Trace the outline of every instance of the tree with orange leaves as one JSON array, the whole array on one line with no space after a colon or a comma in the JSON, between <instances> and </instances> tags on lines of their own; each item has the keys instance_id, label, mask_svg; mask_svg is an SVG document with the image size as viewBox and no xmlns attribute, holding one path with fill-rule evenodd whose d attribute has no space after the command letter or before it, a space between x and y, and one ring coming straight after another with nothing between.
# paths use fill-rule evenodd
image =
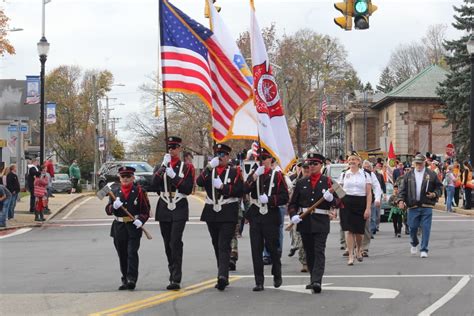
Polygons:
<instances>
[{"instance_id":1,"label":"tree with orange leaves","mask_svg":"<svg viewBox=\"0 0 474 316\"><path fill-rule=\"evenodd\" d=\"M9 18L5 15L4 11L1 7L0 10L0 56L4 56L6 53L11 55L15 54L15 50L14 48L6 37L7 37L8 25Z\"/></svg>"}]
</instances>

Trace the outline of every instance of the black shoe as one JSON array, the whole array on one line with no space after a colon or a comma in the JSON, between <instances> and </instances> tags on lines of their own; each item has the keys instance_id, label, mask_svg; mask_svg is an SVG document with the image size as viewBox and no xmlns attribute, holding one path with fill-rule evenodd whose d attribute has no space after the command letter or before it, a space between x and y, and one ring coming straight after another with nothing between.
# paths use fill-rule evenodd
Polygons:
<instances>
[{"instance_id":1,"label":"black shoe","mask_svg":"<svg viewBox=\"0 0 474 316\"><path fill-rule=\"evenodd\" d=\"M264 289L264 286L261 284L257 284L252 290L256 292L261 291L265 290Z\"/></svg>"},{"instance_id":2,"label":"black shoe","mask_svg":"<svg viewBox=\"0 0 474 316\"><path fill-rule=\"evenodd\" d=\"M400 238L401 238L401 234L397 234L397 237Z\"/></svg>"},{"instance_id":3,"label":"black shoe","mask_svg":"<svg viewBox=\"0 0 474 316\"><path fill-rule=\"evenodd\" d=\"M277 278L274 277L274 286L275 288L279 288L282 284L282 279L281 277Z\"/></svg>"},{"instance_id":4,"label":"black shoe","mask_svg":"<svg viewBox=\"0 0 474 316\"><path fill-rule=\"evenodd\" d=\"M344 246L340 246L340 250L345 250L347 248Z\"/></svg>"},{"instance_id":5,"label":"black shoe","mask_svg":"<svg viewBox=\"0 0 474 316\"><path fill-rule=\"evenodd\" d=\"M363 257L369 257L368 252L368 250L364 250L363 253Z\"/></svg>"},{"instance_id":6,"label":"black shoe","mask_svg":"<svg viewBox=\"0 0 474 316\"><path fill-rule=\"evenodd\" d=\"M294 256L294 255L298 249L299 248L291 248L289 253L288 256L290 257Z\"/></svg>"},{"instance_id":7,"label":"black shoe","mask_svg":"<svg viewBox=\"0 0 474 316\"><path fill-rule=\"evenodd\" d=\"M228 281L227 279L223 277L219 277L216 285L216 288L221 291L225 291L223 290L225 289L227 285L229 285Z\"/></svg>"},{"instance_id":8,"label":"black shoe","mask_svg":"<svg viewBox=\"0 0 474 316\"><path fill-rule=\"evenodd\" d=\"M127 284L123 284L117 289L120 290L127 290L128 289L128 285Z\"/></svg>"},{"instance_id":9,"label":"black shoe","mask_svg":"<svg viewBox=\"0 0 474 316\"><path fill-rule=\"evenodd\" d=\"M181 288L179 283L175 282L170 282L170 284L165 288L168 290L179 290Z\"/></svg>"},{"instance_id":10,"label":"black shoe","mask_svg":"<svg viewBox=\"0 0 474 316\"><path fill-rule=\"evenodd\" d=\"M319 293L321 293L321 285L320 283L316 283L316 282L312 284L312 290L314 294Z\"/></svg>"},{"instance_id":11,"label":"black shoe","mask_svg":"<svg viewBox=\"0 0 474 316\"><path fill-rule=\"evenodd\" d=\"M263 257L263 264L266 265L271 265L272 263L272 261L270 257Z\"/></svg>"},{"instance_id":12,"label":"black shoe","mask_svg":"<svg viewBox=\"0 0 474 316\"><path fill-rule=\"evenodd\" d=\"M236 264L235 259L231 259L229 262L229 271L236 271Z\"/></svg>"},{"instance_id":13,"label":"black shoe","mask_svg":"<svg viewBox=\"0 0 474 316\"><path fill-rule=\"evenodd\" d=\"M134 290L136 286L136 283L132 281L129 281L127 284L127 288L130 290Z\"/></svg>"},{"instance_id":14,"label":"black shoe","mask_svg":"<svg viewBox=\"0 0 474 316\"><path fill-rule=\"evenodd\" d=\"M342 256L345 257L349 256L349 252L347 251L345 251Z\"/></svg>"},{"instance_id":15,"label":"black shoe","mask_svg":"<svg viewBox=\"0 0 474 316\"><path fill-rule=\"evenodd\" d=\"M307 285L306 285L305 289L310 290L313 288L312 285L313 284L309 284Z\"/></svg>"}]
</instances>

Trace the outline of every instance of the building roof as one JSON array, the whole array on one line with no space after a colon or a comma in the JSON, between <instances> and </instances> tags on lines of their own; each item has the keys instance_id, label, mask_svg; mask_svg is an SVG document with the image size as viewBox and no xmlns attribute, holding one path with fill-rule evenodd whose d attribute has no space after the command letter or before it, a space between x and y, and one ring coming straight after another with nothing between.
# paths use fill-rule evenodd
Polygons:
<instances>
[{"instance_id":1,"label":"building roof","mask_svg":"<svg viewBox=\"0 0 474 316\"><path fill-rule=\"evenodd\" d=\"M417 99L426 100L434 100L432 99L440 100L440 97L437 95L436 90L440 82L444 81L448 72L448 71L436 65L431 65L413 77L405 81L388 93L379 101L372 105L372 108L378 108L390 102L397 100Z\"/></svg>"}]
</instances>

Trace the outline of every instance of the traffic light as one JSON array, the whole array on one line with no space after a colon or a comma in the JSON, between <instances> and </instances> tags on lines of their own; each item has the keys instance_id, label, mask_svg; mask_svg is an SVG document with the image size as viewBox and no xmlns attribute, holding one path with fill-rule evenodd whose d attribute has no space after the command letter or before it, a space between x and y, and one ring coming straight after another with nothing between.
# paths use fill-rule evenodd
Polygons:
<instances>
[{"instance_id":1,"label":"traffic light","mask_svg":"<svg viewBox=\"0 0 474 316\"><path fill-rule=\"evenodd\" d=\"M209 18L210 16L210 10L208 0L205 0L205 10L204 14L205 18ZM215 6L215 7L218 13L219 12L221 11L221 7L219 6ZM217 0L213 0L213 5L216 1Z\"/></svg>"},{"instance_id":2,"label":"traffic light","mask_svg":"<svg viewBox=\"0 0 474 316\"><path fill-rule=\"evenodd\" d=\"M343 2L335 3L334 6L337 10L341 12L344 16L340 17L334 19L334 21L337 25L345 30L351 30L352 28L352 17L354 13L354 0L346 0Z\"/></svg>"},{"instance_id":3,"label":"traffic light","mask_svg":"<svg viewBox=\"0 0 474 316\"><path fill-rule=\"evenodd\" d=\"M376 9L377 11L377 6L373 5L370 0L354 0L354 25L355 29L368 29L369 27L369 17Z\"/></svg>"}]
</instances>

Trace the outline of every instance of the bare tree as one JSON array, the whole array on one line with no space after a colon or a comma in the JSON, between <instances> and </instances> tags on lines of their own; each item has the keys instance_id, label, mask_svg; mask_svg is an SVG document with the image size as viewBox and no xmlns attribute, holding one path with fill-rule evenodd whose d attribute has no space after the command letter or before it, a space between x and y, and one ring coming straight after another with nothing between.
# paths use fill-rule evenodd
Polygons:
<instances>
[{"instance_id":1,"label":"bare tree","mask_svg":"<svg viewBox=\"0 0 474 316\"><path fill-rule=\"evenodd\" d=\"M445 66L446 63L443 56L447 53L443 45L444 40L446 39L446 35L447 25L443 24L436 24L429 27L424 38L423 37L422 41L426 48L426 52L431 63L434 64Z\"/></svg>"}]
</instances>

